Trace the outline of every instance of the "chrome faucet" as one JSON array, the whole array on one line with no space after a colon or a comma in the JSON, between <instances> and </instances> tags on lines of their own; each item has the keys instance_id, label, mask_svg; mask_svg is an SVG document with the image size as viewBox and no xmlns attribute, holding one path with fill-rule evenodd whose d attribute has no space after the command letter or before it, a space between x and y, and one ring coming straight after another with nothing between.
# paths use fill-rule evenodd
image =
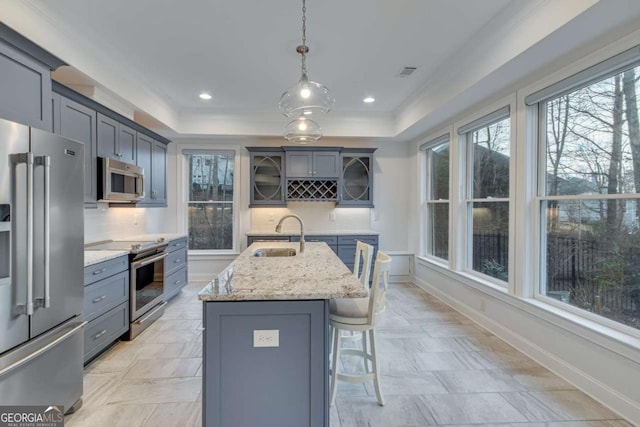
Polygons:
<instances>
[{"instance_id":1,"label":"chrome faucet","mask_svg":"<svg viewBox=\"0 0 640 427\"><path fill-rule=\"evenodd\" d=\"M290 214L283 216L279 221L275 229L275 232L280 233L282 229L282 225L285 219L289 218L289 217L297 219L300 224L300 247L299 252L302 253L304 252L304 247L305 243L304 238L304 225L302 219L298 216L293 214Z\"/></svg>"}]
</instances>

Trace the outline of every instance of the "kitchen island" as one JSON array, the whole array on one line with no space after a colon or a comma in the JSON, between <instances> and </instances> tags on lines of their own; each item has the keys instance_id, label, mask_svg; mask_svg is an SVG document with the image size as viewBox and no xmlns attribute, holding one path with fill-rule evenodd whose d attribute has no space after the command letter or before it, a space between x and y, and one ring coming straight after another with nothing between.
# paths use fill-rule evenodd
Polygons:
<instances>
[{"instance_id":1,"label":"kitchen island","mask_svg":"<svg viewBox=\"0 0 640 427\"><path fill-rule=\"evenodd\" d=\"M220 427L235 426L314 426L329 426L328 395L329 386L328 363L329 300L336 298L358 298L367 296L366 290L330 248L324 243L307 243L304 252L300 253L299 243L255 242L198 294L204 308L203 367L203 425ZM292 250L296 253L292 256L255 256L256 252L266 255L285 255Z\"/></svg>"}]
</instances>

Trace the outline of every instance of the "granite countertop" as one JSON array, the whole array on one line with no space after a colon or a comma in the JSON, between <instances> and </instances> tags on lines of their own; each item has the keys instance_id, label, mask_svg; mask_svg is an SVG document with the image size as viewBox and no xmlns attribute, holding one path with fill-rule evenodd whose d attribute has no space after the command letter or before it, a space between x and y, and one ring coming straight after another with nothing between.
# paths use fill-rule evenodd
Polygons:
<instances>
[{"instance_id":1,"label":"granite countertop","mask_svg":"<svg viewBox=\"0 0 640 427\"><path fill-rule=\"evenodd\" d=\"M84 250L84 267L88 267L88 266L112 259L116 258L123 255L127 255L130 253L128 251L116 250Z\"/></svg>"},{"instance_id":2,"label":"granite countertop","mask_svg":"<svg viewBox=\"0 0 640 427\"><path fill-rule=\"evenodd\" d=\"M325 243L306 243L304 252L291 257L253 257L253 252L259 248L293 248L299 251L299 243L279 242L262 242L253 244L244 251L215 279L199 292L198 297L202 301L303 300L343 298L359 298L368 296L365 288Z\"/></svg>"},{"instance_id":3,"label":"granite countertop","mask_svg":"<svg viewBox=\"0 0 640 427\"><path fill-rule=\"evenodd\" d=\"M319 231L311 230L309 231L305 231L305 236L309 236L320 235L324 236L326 235L331 236L338 235L336 236L345 235L379 235L379 232L371 230L342 230L338 231L334 230L323 230ZM300 234L299 230L297 231L277 233L272 230L270 231L251 231L246 233L247 236L296 236Z\"/></svg>"}]
</instances>

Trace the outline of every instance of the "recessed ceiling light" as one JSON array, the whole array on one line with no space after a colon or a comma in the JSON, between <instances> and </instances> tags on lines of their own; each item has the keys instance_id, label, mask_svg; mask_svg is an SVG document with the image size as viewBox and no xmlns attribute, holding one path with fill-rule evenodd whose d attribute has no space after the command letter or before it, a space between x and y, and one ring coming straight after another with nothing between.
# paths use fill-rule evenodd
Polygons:
<instances>
[{"instance_id":1,"label":"recessed ceiling light","mask_svg":"<svg viewBox=\"0 0 640 427\"><path fill-rule=\"evenodd\" d=\"M364 97L363 102L367 103L371 103L375 102L375 98L374 98L370 96L365 98Z\"/></svg>"},{"instance_id":2,"label":"recessed ceiling light","mask_svg":"<svg viewBox=\"0 0 640 427\"><path fill-rule=\"evenodd\" d=\"M204 100L209 100L213 97L208 93L204 92L200 94L199 97Z\"/></svg>"}]
</instances>

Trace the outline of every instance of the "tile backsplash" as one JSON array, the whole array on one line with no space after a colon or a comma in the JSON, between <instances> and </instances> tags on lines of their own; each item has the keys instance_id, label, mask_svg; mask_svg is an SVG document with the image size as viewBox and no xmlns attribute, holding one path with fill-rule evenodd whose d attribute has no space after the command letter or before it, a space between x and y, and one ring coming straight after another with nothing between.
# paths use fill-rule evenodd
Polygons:
<instances>
[{"instance_id":1,"label":"tile backsplash","mask_svg":"<svg viewBox=\"0 0 640 427\"><path fill-rule=\"evenodd\" d=\"M363 231L371 229L371 208L335 208L335 203L329 202L288 202L287 207L271 208L262 207L250 209L251 213L251 232L273 232L280 218L287 214L295 214L301 217L305 225L305 232L326 233L333 231ZM283 233L299 233L299 224L294 219L287 219L283 225Z\"/></svg>"},{"instance_id":2,"label":"tile backsplash","mask_svg":"<svg viewBox=\"0 0 640 427\"><path fill-rule=\"evenodd\" d=\"M99 203L97 209L85 209L85 243L111 239L122 239L127 238L127 236L143 234L147 232L147 208L142 208L108 207L108 204Z\"/></svg>"}]
</instances>

